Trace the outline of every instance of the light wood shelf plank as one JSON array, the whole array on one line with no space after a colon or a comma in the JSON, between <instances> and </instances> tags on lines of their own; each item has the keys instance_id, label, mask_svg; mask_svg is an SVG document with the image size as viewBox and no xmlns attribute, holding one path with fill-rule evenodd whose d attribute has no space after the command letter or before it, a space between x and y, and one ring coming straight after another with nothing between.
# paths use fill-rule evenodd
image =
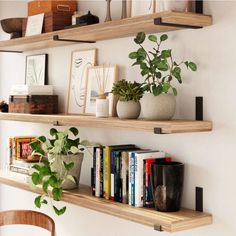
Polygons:
<instances>
[{"instance_id":1,"label":"light wood shelf plank","mask_svg":"<svg viewBox=\"0 0 236 236\"><path fill-rule=\"evenodd\" d=\"M198 227L206 225L212 224L212 215L208 213L201 212L197 212L192 210L186 209L182 209L177 212L168 213L158 212L154 210L145 208L138 208L132 207L128 205L115 202L92 196L91 191L91 187L83 185L80 185L79 190L67 191L64 192L62 200L66 202L70 203L86 208L131 221L152 227L155 225L161 226L162 230L170 232L175 232ZM10 172L0 171L0 183L4 184L24 190L40 194L43 192L38 188L34 189L30 188L28 184L16 177L16 175ZM33 198L32 203L33 205Z\"/></svg>"},{"instance_id":2,"label":"light wood shelf plank","mask_svg":"<svg viewBox=\"0 0 236 236\"><path fill-rule=\"evenodd\" d=\"M135 131L154 132L154 128L160 128L163 134L177 133L192 132L212 131L212 122L210 121L179 120L161 121L156 121L134 120L122 120L116 117L102 118L96 118L95 116L69 115L38 115L18 113L0 113L0 120L17 121L25 122L44 123L49 124L70 125L82 127L101 128L110 128L114 129Z\"/></svg>"},{"instance_id":3,"label":"light wood shelf plank","mask_svg":"<svg viewBox=\"0 0 236 236\"><path fill-rule=\"evenodd\" d=\"M197 14L195 13L177 12L167 11L165 12L157 13L118 20L114 20L110 22L106 22L93 25L86 26L68 29L46 33L40 35L24 37L10 40L0 41L0 50L25 51L36 50L72 44L67 42L53 41L53 36L56 35L63 39L81 40L98 41L111 39L115 39L125 37L132 36L141 31L148 33L153 33L166 32L175 30L182 29L181 27L177 27L160 25L154 25L154 19L160 17L161 17L163 23L170 23L184 25L188 25L204 27L212 24L212 17L208 15Z\"/></svg>"}]
</instances>

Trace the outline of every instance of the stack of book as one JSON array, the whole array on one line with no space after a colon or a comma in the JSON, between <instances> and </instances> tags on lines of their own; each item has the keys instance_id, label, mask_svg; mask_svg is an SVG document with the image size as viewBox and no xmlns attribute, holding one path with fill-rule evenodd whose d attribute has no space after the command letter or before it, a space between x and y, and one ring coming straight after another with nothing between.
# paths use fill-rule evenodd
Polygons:
<instances>
[{"instance_id":1,"label":"stack of book","mask_svg":"<svg viewBox=\"0 0 236 236\"><path fill-rule=\"evenodd\" d=\"M30 168L36 162L38 162L38 158L33 156L31 156L32 150L30 146L30 144L34 139L35 141L35 137L29 136L17 136L13 137L9 137L9 158L8 162L9 168L10 171L19 173L27 175Z\"/></svg>"},{"instance_id":2,"label":"stack of book","mask_svg":"<svg viewBox=\"0 0 236 236\"><path fill-rule=\"evenodd\" d=\"M140 149L133 144L129 144L127 145L118 145L94 147L93 156L93 164L91 180L92 182L93 194L97 197L103 197L110 200L127 204L137 207L153 207L153 203L150 182L150 163L171 161L171 158L165 156L164 152L156 150L146 150Z\"/></svg>"},{"instance_id":3,"label":"stack of book","mask_svg":"<svg viewBox=\"0 0 236 236\"><path fill-rule=\"evenodd\" d=\"M18 96L23 95L21 96L34 95L53 95L53 86L51 85L27 85L17 84L12 86L11 89L10 95L14 96Z\"/></svg>"}]
</instances>

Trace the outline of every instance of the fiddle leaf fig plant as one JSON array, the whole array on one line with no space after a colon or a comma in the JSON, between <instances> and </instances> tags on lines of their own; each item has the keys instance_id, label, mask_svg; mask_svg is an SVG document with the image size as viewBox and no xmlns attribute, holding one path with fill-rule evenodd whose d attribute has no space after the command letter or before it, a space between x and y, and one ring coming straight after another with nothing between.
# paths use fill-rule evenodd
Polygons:
<instances>
[{"instance_id":1,"label":"fiddle leaf fig plant","mask_svg":"<svg viewBox=\"0 0 236 236\"><path fill-rule=\"evenodd\" d=\"M144 90L151 93L156 96L160 95L161 93L165 93L172 92L176 97L177 93L176 88L172 84L173 80L177 80L181 85L182 81L182 77L181 75L183 66L192 71L197 71L197 66L194 62L186 61L176 62L173 57L171 49L161 49L162 43L168 39L168 36L165 34L161 35L159 39L156 35L149 35L148 40L152 42L154 45L153 49L149 51L146 50L143 45L146 39L146 34L140 31L134 39L134 42L139 46L138 50L130 53L129 58L135 61L132 66L138 65L140 68L142 77L145 77Z\"/></svg>"},{"instance_id":2,"label":"fiddle leaf fig plant","mask_svg":"<svg viewBox=\"0 0 236 236\"><path fill-rule=\"evenodd\" d=\"M54 138L48 139L44 136L40 136L34 141L30 144L33 151L31 155L39 155L41 160L40 164L36 164L31 167L31 180L34 186L38 186L42 188L44 194L37 196L34 201L36 207L40 208L44 204L48 204L47 200L49 197L54 210L57 215L61 215L65 213L67 207L63 207L59 210L52 201L60 201L63 194L63 190L62 185L68 178L76 183L77 179L69 174L69 171L73 169L74 165L74 162L69 162L62 161L61 168L54 170L56 169L51 167L54 166L60 155L76 154L83 151L85 142L80 142L80 138L78 136L79 132L77 128L72 127L65 131L59 131L54 128L50 129L50 135ZM69 138L71 134L75 138L73 139Z\"/></svg>"},{"instance_id":3,"label":"fiddle leaf fig plant","mask_svg":"<svg viewBox=\"0 0 236 236\"><path fill-rule=\"evenodd\" d=\"M143 94L142 84L135 82L132 83L132 82L125 80L121 80L119 81L113 85L112 92L114 95L118 96L119 100L122 101L134 101L136 102L140 100Z\"/></svg>"}]
</instances>

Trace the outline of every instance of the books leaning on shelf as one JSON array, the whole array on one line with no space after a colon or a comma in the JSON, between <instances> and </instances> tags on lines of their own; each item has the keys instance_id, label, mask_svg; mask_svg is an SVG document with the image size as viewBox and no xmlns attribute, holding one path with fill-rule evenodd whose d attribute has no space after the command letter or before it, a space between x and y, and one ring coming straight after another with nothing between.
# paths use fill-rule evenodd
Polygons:
<instances>
[{"instance_id":1,"label":"books leaning on shelf","mask_svg":"<svg viewBox=\"0 0 236 236\"><path fill-rule=\"evenodd\" d=\"M132 144L126 145L118 145L94 147L93 154L93 167L91 173L91 180L93 195L97 197L103 197L110 200L127 204L137 207L153 207L153 203L150 182L150 164L171 161L171 157L165 157L165 152L155 150L141 149Z\"/></svg>"}]
</instances>

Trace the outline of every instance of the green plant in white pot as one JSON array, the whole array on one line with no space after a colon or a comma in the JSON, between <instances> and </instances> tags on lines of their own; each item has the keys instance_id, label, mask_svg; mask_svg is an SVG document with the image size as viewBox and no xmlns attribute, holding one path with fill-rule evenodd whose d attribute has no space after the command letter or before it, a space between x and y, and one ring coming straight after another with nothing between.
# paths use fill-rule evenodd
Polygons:
<instances>
[{"instance_id":1,"label":"green plant in white pot","mask_svg":"<svg viewBox=\"0 0 236 236\"><path fill-rule=\"evenodd\" d=\"M60 201L63 193L63 189L73 189L78 187L80 176L82 162L83 158L84 142L80 142L80 138L78 136L79 132L77 128L73 127L65 131L59 131L54 128L50 129L50 134L54 139L48 139L44 136L40 136L33 142L30 145L33 151L32 155L37 155L41 156L41 163L33 165L31 171L31 180L34 185L42 188L44 194L40 195L35 198L35 203L36 207L40 208L42 204L46 204L48 203L47 199L50 198L54 210L57 215L60 215L64 213L66 209L66 207L59 209L56 207L52 200L56 201ZM74 136L74 139L70 138L70 136Z\"/></svg>"},{"instance_id":2,"label":"green plant in white pot","mask_svg":"<svg viewBox=\"0 0 236 236\"><path fill-rule=\"evenodd\" d=\"M129 58L135 60L133 66L137 65L140 66L141 74L145 79L143 88L146 92L140 101L141 103L141 113L144 119L153 120L169 120L174 116L176 104L175 97L177 95L177 91L173 84L174 80L178 81L181 85L182 79L181 75L183 66L193 71L197 71L197 66L194 62L186 61L176 62L173 58L171 49L161 49L161 44L169 38L166 34L160 36L159 40L156 35L149 35L148 38L155 45L151 51L147 51L144 47L143 44L146 38L146 34L140 31L134 39L134 42L139 46L139 50L129 53Z\"/></svg>"},{"instance_id":3,"label":"green plant in white pot","mask_svg":"<svg viewBox=\"0 0 236 236\"><path fill-rule=\"evenodd\" d=\"M125 80L121 80L113 84L112 93L119 98L118 99L118 100L116 108L118 117L122 119L136 119L139 117L140 111L140 104L139 100L140 100L143 94L142 84L136 82L132 82Z\"/></svg>"}]
</instances>

